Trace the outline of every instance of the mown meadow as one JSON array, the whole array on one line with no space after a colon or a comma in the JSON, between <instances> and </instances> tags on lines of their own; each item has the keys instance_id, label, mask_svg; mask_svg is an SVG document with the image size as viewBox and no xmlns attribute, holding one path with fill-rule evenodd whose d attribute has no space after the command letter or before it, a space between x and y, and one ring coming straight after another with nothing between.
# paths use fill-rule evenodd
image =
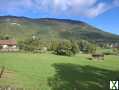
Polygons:
<instances>
[{"instance_id":1,"label":"mown meadow","mask_svg":"<svg viewBox=\"0 0 119 90\"><path fill-rule=\"evenodd\" d=\"M119 80L119 56L112 55L106 56L105 55L105 60L88 60L87 58L91 56L88 54L78 54L75 56L71 57L63 56L59 56L48 53L43 54L23 53L0 53L0 65L1 69L4 65L5 69L1 79L0 77L0 87L8 87L6 86L21 88L26 88L29 90L108 90L109 88L109 81L112 80Z\"/></svg>"}]
</instances>

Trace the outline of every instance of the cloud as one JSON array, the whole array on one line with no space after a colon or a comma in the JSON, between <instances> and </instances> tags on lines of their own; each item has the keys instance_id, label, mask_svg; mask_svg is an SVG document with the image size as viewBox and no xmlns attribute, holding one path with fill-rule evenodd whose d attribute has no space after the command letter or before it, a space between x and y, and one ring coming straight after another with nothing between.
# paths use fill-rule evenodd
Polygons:
<instances>
[{"instance_id":1,"label":"cloud","mask_svg":"<svg viewBox=\"0 0 119 90\"><path fill-rule=\"evenodd\" d=\"M106 2L99 2L99 0L51 0L55 3L52 4L54 4L53 6L56 12L57 10L57 13L62 12L63 12L67 13L71 15L76 15L89 17L93 18L91 17L95 17L102 14L107 11L113 8L114 5L118 3L116 2L119 1L119 0L112 1L112 3L116 3L113 5L114 4L110 4Z\"/></svg>"},{"instance_id":2,"label":"cloud","mask_svg":"<svg viewBox=\"0 0 119 90\"><path fill-rule=\"evenodd\" d=\"M81 16L90 17L92 18L100 15L107 11L112 9L113 8L118 6L119 4L119 0L112 0L110 3L106 2L102 1L104 2L99 2L99 0L50 0L49 4L48 1L46 6L49 5L49 7L52 7L50 8L54 10L51 10L58 14L62 14L62 13L66 15L76 15Z\"/></svg>"},{"instance_id":3,"label":"cloud","mask_svg":"<svg viewBox=\"0 0 119 90\"><path fill-rule=\"evenodd\" d=\"M93 7L92 7L85 12L84 13L85 16L91 17L95 17L111 9L113 7L111 6L110 6L105 3L99 3L99 4Z\"/></svg>"},{"instance_id":4,"label":"cloud","mask_svg":"<svg viewBox=\"0 0 119 90\"><path fill-rule=\"evenodd\" d=\"M45 12L57 15L62 15L62 14L75 16L76 15L80 16L91 17L91 18L94 17L98 16L109 10L110 10L115 7L119 6L119 0L111 0L111 2L110 3L105 1L95 0L10 0L12 1L6 0L1 0L0 7L0 12L4 12L4 13L16 15L14 14L21 14L19 15L25 14L29 12L33 13L37 12L38 13L43 13Z\"/></svg>"},{"instance_id":5,"label":"cloud","mask_svg":"<svg viewBox=\"0 0 119 90\"><path fill-rule=\"evenodd\" d=\"M119 0L114 0L113 2L115 6L119 6Z\"/></svg>"}]
</instances>

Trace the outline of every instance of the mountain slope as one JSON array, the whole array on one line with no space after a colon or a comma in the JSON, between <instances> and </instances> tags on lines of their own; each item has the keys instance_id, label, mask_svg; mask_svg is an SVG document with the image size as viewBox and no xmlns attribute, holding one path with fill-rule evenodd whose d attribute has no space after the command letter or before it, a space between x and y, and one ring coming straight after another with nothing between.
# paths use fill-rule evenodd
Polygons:
<instances>
[{"instance_id":1,"label":"mountain slope","mask_svg":"<svg viewBox=\"0 0 119 90\"><path fill-rule=\"evenodd\" d=\"M75 40L84 39L96 41L115 41L119 40L119 36L106 32L103 31L94 27L89 25L86 23L80 21L76 21L64 19L54 19L50 18L34 19L24 17L8 16L0 16L0 34L3 35L8 35L14 38L22 40L23 39L31 37L33 34L42 39L42 38L51 39L49 38L54 38L63 39L61 38L68 39L77 39Z\"/></svg>"}]
</instances>

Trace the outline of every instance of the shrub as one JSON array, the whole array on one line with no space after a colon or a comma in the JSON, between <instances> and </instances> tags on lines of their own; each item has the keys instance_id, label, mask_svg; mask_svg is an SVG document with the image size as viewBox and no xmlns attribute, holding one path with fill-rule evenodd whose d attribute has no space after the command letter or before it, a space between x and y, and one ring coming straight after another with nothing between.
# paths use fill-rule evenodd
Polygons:
<instances>
[{"instance_id":1,"label":"shrub","mask_svg":"<svg viewBox=\"0 0 119 90\"><path fill-rule=\"evenodd\" d=\"M68 41L62 41L64 42L60 42L60 43L55 51L57 55L63 55L68 56L72 56L79 52L79 48L76 42Z\"/></svg>"}]
</instances>

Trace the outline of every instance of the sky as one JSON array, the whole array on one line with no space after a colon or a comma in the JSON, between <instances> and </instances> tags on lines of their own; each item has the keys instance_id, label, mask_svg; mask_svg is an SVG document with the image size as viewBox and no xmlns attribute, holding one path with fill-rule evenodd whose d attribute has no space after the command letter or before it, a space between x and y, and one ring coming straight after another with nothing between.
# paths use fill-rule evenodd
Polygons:
<instances>
[{"instance_id":1,"label":"sky","mask_svg":"<svg viewBox=\"0 0 119 90\"><path fill-rule=\"evenodd\" d=\"M33 18L53 18L66 19L70 19L83 21L96 27L108 32L114 33L119 35L119 0L0 0L0 16L4 16L8 15L15 16L21 16Z\"/></svg>"}]
</instances>

